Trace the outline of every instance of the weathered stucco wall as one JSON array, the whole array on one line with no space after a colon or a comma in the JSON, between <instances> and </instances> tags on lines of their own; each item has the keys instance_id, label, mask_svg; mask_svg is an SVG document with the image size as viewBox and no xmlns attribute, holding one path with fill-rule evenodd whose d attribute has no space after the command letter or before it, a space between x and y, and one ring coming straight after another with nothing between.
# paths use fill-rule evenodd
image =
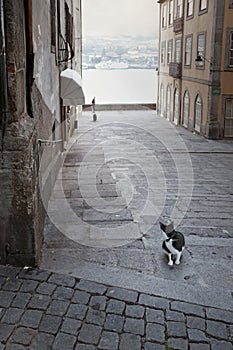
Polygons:
<instances>
[{"instance_id":1,"label":"weathered stucco wall","mask_svg":"<svg viewBox=\"0 0 233 350\"><path fill-rule=\"evenodd\" d=\"M49 40L50 24L48 5L50 1L44 0L43 3L36 1L32 1L33 25L33 49L35 54L33 78L35 78L31 89L32 117L27 115L26 100L26 46L24 1L8 0L5 4L7 43L7 49L9 116L7 134L4 139L4 150L1 155L0 182L0 263L7 263L19 265L37 265L40 258L40 251L43 239L44 209L40 197L39 181L43 173L39 175L39 161L43 149L39 146L38 139L48 139L51 135L55 118L59 119L60 115L59 82L59 73L55 63L55 55L50 53L50 44ZM60 147L55 146L47 151L48 161L53 157L60 154ZM49 180L49 184L46 188L48 194L56 177L55 174L49 174ZM39 20L41 29L39 36Z\"/></svg>"},{"instance_id":2,"label":"weathered stucco wall","mask_svg":"<svg viewBox=\"0 0 233 350\"><path fill-rule=\"evenodd\" d=\"M74 126L74 120L81 109L73 107L70 110L69 121L67 121L67 110L61 106L60 91L60 72L67 67L74 68L80 71L80 56L76 61L57 64L58 48L52 50L51 43L51 31L50 0L6 0L5 5L5 22L7 50L7 69L9 112L7 132L4 138L4 149L0 151L0 264L29 265L39 265L40 256L43 239L43 231L46 207L46 201L42 204L41 195L48 200L54 185L60 165L64 143L71 134ZM62 35L66 37L65 14L65 1L60 1L61 31ZM80 0L67 0L69 11L73 16L75 10L80 16ZM54 143L45 143L40 140L52 140ZM43 154L43 169L39 166ZM81 48L76 48L75 52L81 54ZM63 128L61 125L62 119L67 126ZM82 42L78 39L78 45ZM63 142L59 142L63 138Z\"/></svg>"}]
</instances>

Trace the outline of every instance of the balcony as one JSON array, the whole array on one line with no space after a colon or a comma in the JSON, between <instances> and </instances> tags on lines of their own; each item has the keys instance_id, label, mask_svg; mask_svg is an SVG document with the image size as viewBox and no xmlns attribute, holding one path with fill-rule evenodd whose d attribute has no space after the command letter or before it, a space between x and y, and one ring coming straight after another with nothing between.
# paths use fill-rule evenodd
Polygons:
<instances>
[{"instance_id":1,"label":"balcony","mask_svg":"<svg viewBox=\"0 0 233 350\"><path fill-rule=\"evenodd\" d=\"M179 78L180 79L182 75L182 65L181 63L171 62L169 65L169 75L175 78Z\"/></svg>"},{"instance_id":2,"label":"balcony","mask_svg":"<svg viewBox=\"0 0 233 350\"><path fill-rule=\"evenodd\" d=\"M173 26L173 30L175 33L182 32L183 30L183 18L178 18L174 20Z\"/></svg>"}]
</instances>

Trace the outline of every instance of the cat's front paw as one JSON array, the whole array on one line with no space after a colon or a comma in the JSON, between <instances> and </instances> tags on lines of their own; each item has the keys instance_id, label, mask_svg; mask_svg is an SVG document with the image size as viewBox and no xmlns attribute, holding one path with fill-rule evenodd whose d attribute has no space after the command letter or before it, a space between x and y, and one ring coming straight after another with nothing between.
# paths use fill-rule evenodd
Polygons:
<instances>
[{"instance_id":1,"label":"cat's front paw","mask_svg":"<svg viewBox=\"0 0 233 350\"><path fill-rule=\"evenodd\" d=\"M180 263L179 259L178 261L177 259L175 262L176 265L179 265Z\"/></svg>"},{"instance_id":2,"label":"cat's front paw","mask_svg":"<svg viewBox=\"0 0 233 350\"><path fill-rule=\"evenodd\" d=\"M173 266L173 261L169 261L168 264L169 266Z\"/></svg>"}]
</instances>

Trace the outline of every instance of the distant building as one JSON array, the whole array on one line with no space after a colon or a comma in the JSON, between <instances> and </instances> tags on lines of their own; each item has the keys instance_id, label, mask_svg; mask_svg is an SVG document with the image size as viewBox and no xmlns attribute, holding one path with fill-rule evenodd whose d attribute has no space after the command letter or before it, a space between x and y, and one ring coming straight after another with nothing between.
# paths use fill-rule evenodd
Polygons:
<instances>
[{"instance_id":1,"label":"distant building","mask_svg":"<svg viewBox=\"0 0 233 350\"><path fill-rule=\"evenodd\" d=\"M157 104L159 114L175 124L183 126L208 138L216 139L233 137L233 15L233 0L224 1L214 0L160 0L160 23L158 85L158 99Z\"/></svg>"},{"instance_id":2,"label":"distant building","mask_svg":"<svg viewBox=\"0 0 233 350\"><path fill-rule=\"evenodd\" d=\"M81 0L26 0L22 1L8 0L0 0L0 264L37 265L39 261L43 238L45 211L41 198L41 194L48 200L50 196L61 162L65 145L73 131L75 123L84 101L80 75L81 63ZM43 168L41 168L41 157L45 150Z\"/></svg>"},{"instance_id":3,"label":"distant building","mask_svg":"<svg viewBox=\"0 0 233 350\"><path fill-rule=\"evenodd\" d=\"M127 37L124 36L120 37L88 37L84 39L83 50L83 62L82 69L91 69L95 68L108 69L126 68L127 64L129 69L153 69L157 68L157 51L155 38L145 37L147 38L135 37ZM120 61L121 65L118 65Z\"/></svg>"}]
</instances>

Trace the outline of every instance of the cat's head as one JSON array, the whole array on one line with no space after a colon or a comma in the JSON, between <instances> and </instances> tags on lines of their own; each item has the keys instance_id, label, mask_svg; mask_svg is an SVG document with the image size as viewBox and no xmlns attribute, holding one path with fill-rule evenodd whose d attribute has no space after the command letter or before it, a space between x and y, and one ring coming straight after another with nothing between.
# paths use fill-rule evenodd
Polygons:
<instances>
[{"instance_id":1,"label":"cat's head","mask_svg":"<svg viewBox=\"0 0 233 350\"><path fill-rule=\"evenodd\" d=\"M174 231L174 227L173 222L171 219L165 219L161 221L160 222L160 226L161 230L165 232L167 234L168 234Z\"/></svg>"}]
</instances>

